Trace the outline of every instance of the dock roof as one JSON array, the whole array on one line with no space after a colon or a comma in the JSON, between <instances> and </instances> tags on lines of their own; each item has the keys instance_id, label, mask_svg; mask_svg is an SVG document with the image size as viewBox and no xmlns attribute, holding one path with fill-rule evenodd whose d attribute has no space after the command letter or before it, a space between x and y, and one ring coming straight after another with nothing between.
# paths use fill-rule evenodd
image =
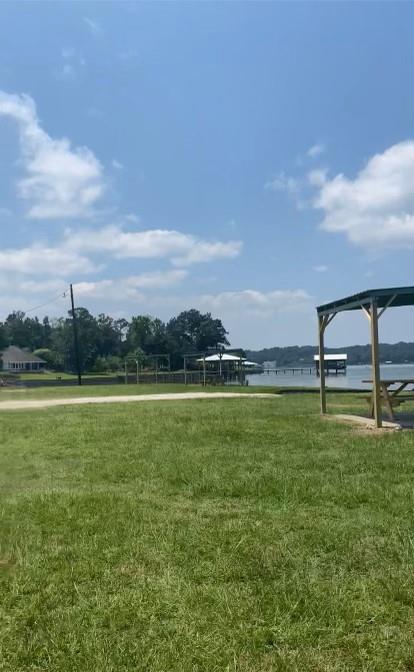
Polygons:
<instances>
[{"instance_id":1,"label":"dock roof","mask_svg":"<svg viewBox=\"0 0 414 672\"><path fill-rule=\"evenodd\" d=\"M405 287L382 288L367 290L332 302L317 306L317 311L319 315L327 315L344 311L358 310L368 305L375 299L379 308L385 308L389 306L396 307L409 306L414 305L414 286L407 286Z\"/></svg>"},{"instance_id":2,"label":"dock roof","mask_svg":"<svg viewBox=\"0 0 414 672\"><path fill-rule=\"evenodd\" d=\"M343 353L338 353L340 354L324 354L324 360L327 361L346 361L347 359L347 354ZM314 361L319 361L320 356L318 355L320 354L315 354L314 357Z\"/></svg>"}]
</instances>

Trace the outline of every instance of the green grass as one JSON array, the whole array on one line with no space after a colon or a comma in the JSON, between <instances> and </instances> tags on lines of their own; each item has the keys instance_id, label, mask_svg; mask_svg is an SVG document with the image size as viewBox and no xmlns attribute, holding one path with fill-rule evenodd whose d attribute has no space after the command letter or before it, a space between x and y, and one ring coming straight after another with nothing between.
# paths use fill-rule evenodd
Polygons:
<instances>
[{"instance_id":1,"label":"green grass","mask_svg":"<svg viewBox=\"0 0 414 672\"><path fill-rule=\"evenodd\" d=\"M8 672L48 670L55 672L274 672L412 671L414 667L414 454L412 433L360 434L351 427L319 419L317 395L297 395L274 399L247 399L67 407L36 411L2 412L0 428L0 592L0 669ZM342 410L355 409L361 402L355 397L330 395Z\"/></svg>"},{"instance_id":2,"label":"green grass","mask_svg":"<svg viewBox=\"0 0 414 672\"><path fill-rule=\"evenodd\" d=\"M197 385L163 384L141 384L89 385L65 387L51 387L27 388L23 387L13 388L0 388L0 403L2 400L27 399L39 399L73 397L92 396L106 396L148 394L160 394L182 392L233 392L250 393L255 392L273 394L276 392L276 388L269 387L249 386L208 386L204 387Z\"/></svg>"},{"instance_id":3,"label":"green grass","mask_svg":"<svg viewBox=\"0 0 414 672\"><path fill-rule=\"evenodd\" d=\"M24 372L17 374L17 378L22 381L39 380L48 381L52 380L54 381L58 379L65 380L70 380L77 381L77 375L75 374L63 372L55 372L45 371L43 372ZM98 378L113 377L120 374L98 373L90 373L86 374L82 374L83 379L94 378Z\"/></svg>"}]
</instances>

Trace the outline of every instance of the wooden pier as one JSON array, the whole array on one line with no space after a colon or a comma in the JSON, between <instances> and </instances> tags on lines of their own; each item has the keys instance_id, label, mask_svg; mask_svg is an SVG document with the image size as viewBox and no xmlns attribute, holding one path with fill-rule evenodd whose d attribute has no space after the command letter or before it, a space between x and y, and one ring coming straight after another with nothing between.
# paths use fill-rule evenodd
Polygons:
<instances>
[{"instance_id":1,"label":"wooden pier","mask_svg":"<svg viewBox=\"0 0 414 672\"><path fill-rule=\"evenodd\" d=\"M316 367L305 366L303 367L288 367L266 368L262 369L263 373L267 373L268 374L273 373L276 375L284 375L288 374L293 375L297 374L302 375L316 375Z\"/></svg>"}]
</instances>

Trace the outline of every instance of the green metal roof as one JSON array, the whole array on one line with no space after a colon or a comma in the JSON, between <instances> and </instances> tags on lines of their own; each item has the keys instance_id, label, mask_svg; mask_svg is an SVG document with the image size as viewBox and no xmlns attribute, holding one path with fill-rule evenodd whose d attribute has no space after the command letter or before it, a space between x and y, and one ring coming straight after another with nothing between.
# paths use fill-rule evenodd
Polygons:
<instances>
[{"instance_id":1,"label":"green metal roof","mask_svg":"<svg viewBox=\"0 0 414 672\"><path fill-rule=\"evenodd\" d=\"M332 302L321 305L316 308L318 315L324 315L338 312L356 310L366 306L370 304L372 300L376 300L379 309L387 306L394 307L409 306L414 305L414 286L403 287L385 288L367 290Z\"/></svg>"}]
</instances>

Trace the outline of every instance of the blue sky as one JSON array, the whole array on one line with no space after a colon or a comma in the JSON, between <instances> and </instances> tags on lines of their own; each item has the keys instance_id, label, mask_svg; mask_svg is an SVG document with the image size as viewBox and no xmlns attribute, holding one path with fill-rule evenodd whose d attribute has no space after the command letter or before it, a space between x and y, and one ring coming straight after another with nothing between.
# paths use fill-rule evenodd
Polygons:
<instances>
[{"instance_id":1,"label":"blue sky","mask_svg":"<svg viewBox=\"0 0 414 672\"><path fill-rule=\"evenodd\" d=\"M414 44L412 37L414 6L410 3L10 3L2 3L2 39L0 43L0 320L14 309L26 310L50 300L74 282L78 305L117 316L147 313L166 318L192 306L222 318L234 346L257 347L315 342L315 305L368 288L413 284L414 215ZM337 318L328 332L328 346L369 341L368 324L360 314ZM414 340L413 309L391 311L382 318L381 340ZM35 312L57 316L67 309L67 299L60 299Z\"/></svg>"}]
</instances>

